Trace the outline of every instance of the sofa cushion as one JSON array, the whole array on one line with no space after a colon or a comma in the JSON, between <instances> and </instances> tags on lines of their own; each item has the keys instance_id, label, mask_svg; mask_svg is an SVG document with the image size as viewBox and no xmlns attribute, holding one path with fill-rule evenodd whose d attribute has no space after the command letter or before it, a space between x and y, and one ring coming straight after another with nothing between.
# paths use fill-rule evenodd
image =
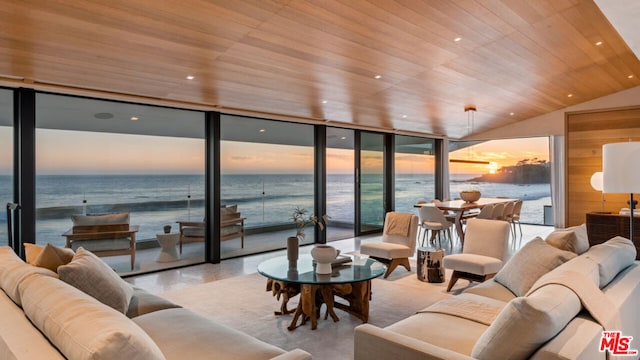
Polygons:
<instances>
[{"instance_id":1,"label":"sofa cushion","mask_svg":"<svg viewBox=\"0 0 640 360\"><path fill-rule=\"evenodd\" d=\"M537 237L530 241L517 252L514 255L495 276L495 280L506 287L517 296L524 296L538 278L560 265L576 256L576 254L568 251L561 250L550 245L539 237Z\"/></svg>"},{"instance_id":2,"label":"sofa cushion","mask_svg":"<svg viewBox=\"0 0 640 360\"><path fill-rule=\"evenodd\" d=\"M593 284L598 285L599 283L599 265L592 258L582 255L583 256L578 256L560 265L556 268L540 277L532 287L533 288L539 284L545 282L547 278L554 277L556 273L567 272L576 272L582 274L586 278L590 280Z\"/></svg>"},{"instance_id":3,"label":"sofa cushion","mask_svg":"<svg viewBox=\"0 0 640 360\"><path fill-rule=\"evenodd\" d=\"M182 229L182 235L186 237L204 237L205 235L205 228L200 226L184 226Z\"/></svg>"},{"instance_id":4,"label":"sofa cushion","mask_svg":"<svg viewBox=\"0 0 640 360\"><path fill-rule=\"evenodd\" d=\"M39 274L56 278L59 276L55 273L48 269L37 267L27 264L15 254L15 253L9 246L0 247L0 286L11 299L15 303L20 306L22 305L19 289L19 284L28 277L34 274Z\"/></svg>"},{"instance_id":5,"label":"sofa cushion","mask_svg":"<svg viewBox=\"0 0 640 360\"><path fill-rule=\"evenodd\" d=\"M0 359L6 360L17 359L30 359L63 360L64 358L48 340L29 320L25 315L22 309L15 304L6 294L0 291L0 314L2 314L2 321L0 321Z\"/></svg>"},{"instance_id":6,"label":"sofa cushion","mask_svg":"<svg viewBox=\"0 0 640 360\"><path fill-rule=\"evenodd\" d=\"M455 316L438 313L418 313L395 323L385 328L387 330L438 346L442 348L454 351L461 354L470 355L474 345L483 333L487 330L488 326L474 321Z\"/></svg>"},{"instance_id":7,"label":"sofa cushion","mask_svg":"<svg viewBox=\"0 0 640 360\"><path fill-rule=\"evenodd\" d=\"M29 318L68 359L164 359L163 354L145 332L124 315L105 305L79 290L54 278L37 275L25 279L20 288L24 311Z\"/></svg>"},{"instance_id":8,"label":"sofa cushion","mask_svg":"<svg viewBox=\"0 0 640 360\"><path fill-rule=\"evenodd\" d=\"M77 288L95 298L99 301L117 310L123 314L127 312L133 292L132 286L120 278L120 276L101 260L96 256L83 248L79 248L71 263L58 267L58 273L61 280Z\"/></svg>"},{"instance_id":9,"label":"sofa cushion","mask_svg":"<svg viewBox=\"0 0 640 360\"><path fill-rule=\"evenodd\" d=\"M502 260L493 257L469 253L463 253L461 254L454 254L443 257L443 266L446 268L453 269L459 271L482 275L495 274L503 267L504 263Z\"/></svg>"},{"instance_id":10,"label":"sofa cushion","mask_svg":"<svg viewBox=\"0 0 640 360\"><path fill-rule=\"evenodd\" d=\"M50 244L44 246L32 244L29 248L31 250L26 250L27 254L31 251L32 256L26 255L27 263L39 267L43 267L55 272L59 266L69 263L74 258L74 251L68 248L64 248L56 247ZM33 258L33 253L37 253L37 257ZM24 249L27 249L26 245ZM33 259L30 262L29 259Z\"/></svg>"},{"instance_id":11,"label":"sofa cushion","mask_svg":"<svg viewBox=\"0 0 640 360\"><path fill-rule=\"evenodd\" d=\"M526 359L543 344L558 334L581 310L581 304L577 295L568 288L561 285L551 284L542 287L526 297L519 297L509 302L496 319L482 335L473 348L471 356L478 359Z\"/></svg>"},{"instance_id":12,"label":"sofa cushion","mask_svg":"<svg viewBox=\"0 0 640 360\"><path fill-rule=\"evenodd\" d=\"M589 243L586 228L586 223L581 225L563 229L555 230L546 237L545 241L551 245L559 249L573 252L579 255L585 252L589 249Z\"/></svg>"},{"instance_id":13,"label":"sofa cushion","mask_svg":"<svg viewBox=\"0 0 640 360\"><path fill-rule=\"evenodd\" d=\"M127 317L131 318L152 312L170 308L179 308L180 306L169 301L159 296L150 293L141 288L133 287L134 291L133 295L130 300L129 307L126 313Z\"/></svg>"},{"instance_id":14,"label":"sofa cushion","mask_svg":"<svg viewBox=\"0 0 640 360\"><path fill-rule=\"evenodd\" d=\"M599 265L599 287L603 288L609 284L616 276L621 271L632 264L636 256L636 249L633 243L628 239L618 236L604 243L591 247L584 255L594 260Z\"/></svg>"},{"instance_id":15,"label":"sofa cushion","mask_svg":"<svg viewBox=\"0 0 640 360\"><path fill-rule=\"evenodd\" d=\"M229 225L231 226L226 226L221 228L220 231L220 236L225 236L233 234L236 234L242 231L242 227L239 225Z\"/></svg>"},{"instance_id":16,"label":"sofa cushion","mask_svg":"<svg viewBox=\"0 0 640 360\"><path fill-rule=\"evenodd\" d=\"M131 320L137 324L152 338L168 359L202 359L209 358L242 360L247 359L268 359L284 353L284 350L263 342L249 335L200 316L185 308L176 308L157 311L136 317Z\"/></svg>"},{"instance_id":17,"label":"sofa cushion","mask_svg":"<svg viewBox=\"0 0 640 360\"><path fill-rule=\"evenodd\" d=\"M478 295L505 302L508 302L516 297L510 290L501 284L495 281L495 277L481 283L472 283L471 286L464 290L463 293L466 293Z\"/></svg>"},{"instance_id":18,"label":"sofa cushion","mask_svg":"<svg viewBox=\"0 0 640 360\"><path fill-rule=\"evenodd\" d=\"M100 225L117 224L128 224L130 220L129 212L121 212L119 213L104 214L86 215L72 215L71 218L74 226Z\"/></svg>"},{"instance_id":19,"label":"sofa cushion","mask_svg":"<svg viewBox=\"0 0 640 360\"><path fill-rule=\"evenodd\" d=\"M372 242L370 243L366 243L361 245L361 253L366 254L370 256L382 258L395 258L410 257L413 255L411 249L405 245L387 242Z\"/></svg>"}]
</instances>

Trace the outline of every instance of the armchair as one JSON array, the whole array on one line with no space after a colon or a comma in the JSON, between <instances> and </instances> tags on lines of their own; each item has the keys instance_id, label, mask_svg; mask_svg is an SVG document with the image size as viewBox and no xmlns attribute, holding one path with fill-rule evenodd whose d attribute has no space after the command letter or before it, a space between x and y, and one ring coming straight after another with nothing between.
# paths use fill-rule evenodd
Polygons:
<instances>
[{"instance_id":1,"label":"armchair","mask_svg":"<svg viewBox=\"0 0 640 360\"><path fill-rule=\"evenodd\" d=\"M478 219L468 219L463 252L459 254L446 255L443 259L443 267L454 270L447 288L448 293L459 278L475 281L482 282L492 277L503 267L508 251L508 244L510 233L510 224L504 221L498 220Z\"/></svg>"},{"instance_id":2,"label":"armchair","mask_svg":"<svg viewBox=\"0 0 640 360\"><path fill-rule=\"evenodd\" d=\"M241 248L244 248L244 222L245 218L241 217L241 213L237 211L237 205L225 206L221 207L220 240L222 241L229 240L240 237L241 241ZM178 221L180 234L179 247L180 254L182 251L183 243L190 242L205 242L205 222Z\"/></svg>"},{"instance_id":3,"label":"armchair","mask_svg":"<svg viewBox=\"0 0 640 360\"><path fill-rule=\"evenodd\" d=\"M135 238L139 229L138 225L129 225L129 212L121 212L121 213L86 215L72 215L72 228L63 234L66 238L66 247L76 251L80 246L100 257L122 255L130 255L131 259L131 269L133 270L135 262L136 242Z\"/></svg>"},{"instance_id":4,"label":"armchair","mask_svg":"<svg viewBox=\"0 0 640 360\"><path fill-rule=\"evenodd\" d=\"M383 232L382 242L370 243L361 244L360 254L368 255L386 264L388 268L383 278L387 278L392 271L400 264L408 270L406 271L411 271L409 260L408 258L414 255L416 248L416 242L418 226L418 216L408 213L390 212L386 214Z\"/></svg>"}]
</instances>

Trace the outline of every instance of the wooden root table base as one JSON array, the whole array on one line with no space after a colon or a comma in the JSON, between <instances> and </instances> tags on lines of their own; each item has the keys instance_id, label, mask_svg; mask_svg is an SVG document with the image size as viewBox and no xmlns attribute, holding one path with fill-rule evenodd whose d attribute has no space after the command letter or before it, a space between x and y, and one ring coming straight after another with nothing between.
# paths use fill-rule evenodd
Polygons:
<instances>
[{"instance_id":1,"label":"wooden root table base","mask_svg":"<svg viewBox=\"0 0 640 360\"><path fill-rule=\"evenodd\" d=\"M317 321L320 316L320 309L323 302L326 306L325 320L330 315L334 322L340 321L334 310L336 308L343 310L355 316L366 323L368 320L369 306L369 302L371 294L371 280L350 284L328 285L322 285L302 284L300 290L301 297L288 330L293 330L301 325L305 325L308 319L311 323L311 330L317 329ZM347 301L348 305L334 301L334 294ZM300 319L300 325L297 324Z\"/></svg>"},{"instance_id":2,"label":"wooden root table base","mask_svg":"<svg viewBox=\"0 0 640 360\"><path fill-rule=\"evenodd\" d=\"M285 315L293 312L287 309L287 304L292 297L300 294L297 307L293 313L293 319L287 329L292 330L310 321L312 330L317 328L318 319L320 315L322 304L326 306L325 320L330 316L334 322L340 321L335 311L336 308L348 312L364 322L368 322L369 304L371 297L371 280L383 275L387 269L382 263L370 257L364 258L353 258L352 264L343 266L333 266L331 274L317 274L316 267L311 256L304 253L293 266L286 256L275 257L264 261L259 264L257 269L259 273L267 278L267 291L271 291L279 301L282 296L282 301L279 311L275 311L275 315Z\"/></svg>"}]
</instances>

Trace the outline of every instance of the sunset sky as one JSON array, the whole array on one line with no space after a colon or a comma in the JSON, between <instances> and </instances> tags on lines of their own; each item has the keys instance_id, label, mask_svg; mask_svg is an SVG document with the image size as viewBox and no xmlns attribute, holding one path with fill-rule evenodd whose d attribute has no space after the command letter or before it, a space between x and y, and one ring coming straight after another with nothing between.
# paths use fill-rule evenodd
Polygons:
<instances>
[{"instance_id":1,"label":"sunset sky","mask_svg":"<svg viewBox=\"0 0 640 360\"><path fill-rule=\"evenodd\" d=\"M195 139L51 130L39 129L37 133L37 160L38 174L182 174L202 174L204 167L204 139ZM230 174L294 173L312 173L313 149L309 147L247 143L224 141L221 145L222 156L221 161L223 173ZM514 165L520 160L534 158L548 161L548 138L534 138L530 139L494 140L450 153L450 159L484 160L494 162L496 168ZM432 156L408 154L397 154L396 159L396 171L400 173L431 173L434 166ZM329 173L349 173L353 171L353 151L328 149ZM0 174L11 174L12 157L11 152L12 135L9 127L0 127ZM485 165L450 164L451 173L487 173L490 169ZM379 168L381 159L377 156L363 158L364 167Z\"/></svg>"}]
</instances>

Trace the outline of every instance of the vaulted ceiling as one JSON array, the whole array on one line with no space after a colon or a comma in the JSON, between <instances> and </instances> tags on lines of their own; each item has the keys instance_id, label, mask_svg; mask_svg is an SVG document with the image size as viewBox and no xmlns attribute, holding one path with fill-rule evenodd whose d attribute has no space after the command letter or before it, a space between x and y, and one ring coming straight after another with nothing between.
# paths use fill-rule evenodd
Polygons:
<instances>
[{"instance_id":1,"label":"vaulted ceiling","mask_svg":"<svg viewBox=\"0 0 640 360\"><path fill-rule=\"evenodd\" d=\"M103 96L129 94L141 99L167 100L185 107L217 109L224 112L393 130L463 138L471 132L486 131L640 85L640 61L592 0L422 0L323 0L313 1L291 0L191 0L169 1L145 0L18 0L4 1L0 11L0 84L75 91L94 90ZM470 103L477 107L472 125L463 108Z\"/></svg>"}]
</instances>

